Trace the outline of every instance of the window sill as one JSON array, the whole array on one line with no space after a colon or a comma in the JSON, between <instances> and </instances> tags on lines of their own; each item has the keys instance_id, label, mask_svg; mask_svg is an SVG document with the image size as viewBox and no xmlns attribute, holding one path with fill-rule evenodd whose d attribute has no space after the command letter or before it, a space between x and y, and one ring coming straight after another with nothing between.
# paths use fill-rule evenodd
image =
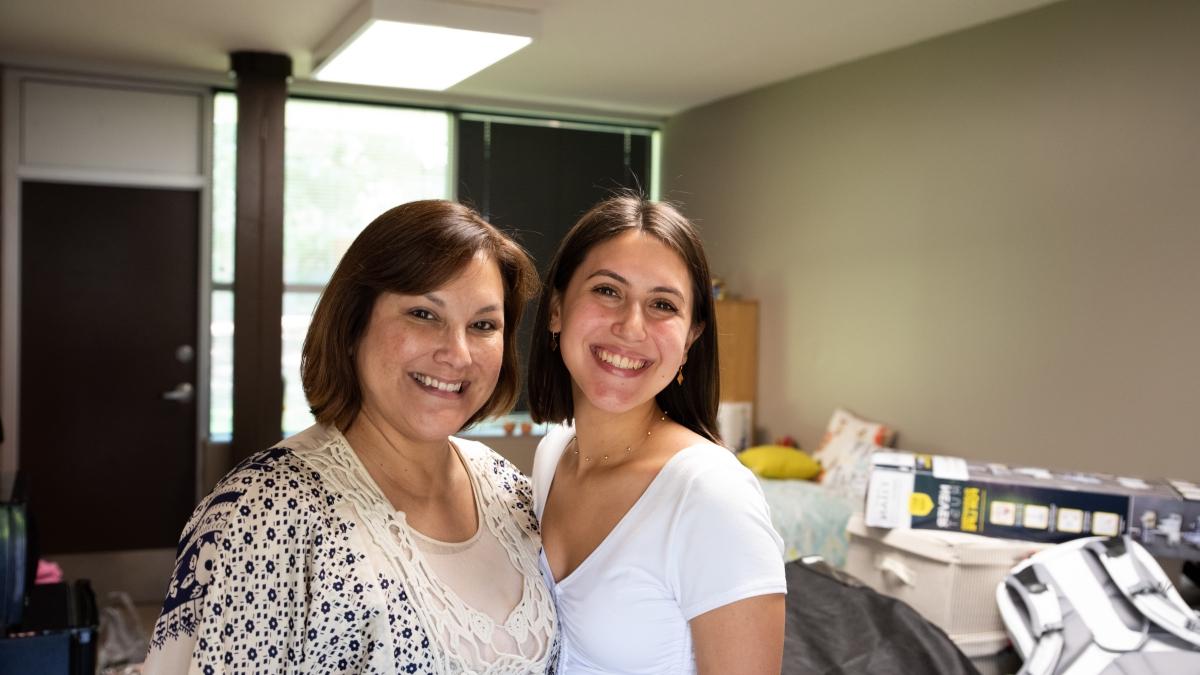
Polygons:
<instances>
[{"instance_id":1,"label":"window sill","mask_svg":"<svg viewBox=\"0 0 1200 675\"><path fill-rule=\"evenodd\" d=\"M511 414L499 417L486 419L467 429L458 433L461 437L479 440L499 438L518 438L527 437L539 440L546 432L549 425L534 423L528 412L516 412Z\"/></svg>"}]
</instances>

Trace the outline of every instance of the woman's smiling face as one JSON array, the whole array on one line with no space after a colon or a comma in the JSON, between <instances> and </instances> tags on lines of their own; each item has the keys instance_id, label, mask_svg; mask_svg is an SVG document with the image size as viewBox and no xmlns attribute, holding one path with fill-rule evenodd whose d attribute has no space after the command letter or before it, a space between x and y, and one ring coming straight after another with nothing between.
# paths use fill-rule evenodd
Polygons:
<instances>
[{"instance_id":1,"label":"woman's smiling face","mask_svg":"<svg viewBox=\"0 0 1200 675\"><path fill-rule=\"evenodd\" d=\"M619 235L592 248L572 276L564 292L552 300L550 330L558 333L562 358L572 378L577 407L585 402L605 412L620 413L649 401L672 382L702 326L693 325L692 280L683 258L657 238L636 230Z\"/></svg>"},{"instance_id":2,"label":"woman's smiling face","mask_svg":"<svg viewBox=\"0 0 1200 675\"><path fill-rule=\"evenodd\" d=\"M458 431L488 400L496 386L503 358L504 286L496 262L482 255L474 257L454 278L441 287L423 295L413 296L384 292L377 297L367 326L356 350L356 366L363 397L362 409L374 422L413 442L441 440Z\"/></svg>"}]
</instances>

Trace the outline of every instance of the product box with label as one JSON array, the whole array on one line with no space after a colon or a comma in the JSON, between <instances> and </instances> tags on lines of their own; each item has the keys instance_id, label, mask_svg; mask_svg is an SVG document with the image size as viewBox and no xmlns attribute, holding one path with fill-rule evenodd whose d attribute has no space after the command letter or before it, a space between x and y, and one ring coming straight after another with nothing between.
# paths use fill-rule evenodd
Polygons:
<instances>
[{"instance_id":1,"label":"product box with label","mask_svg":"<svg viewBox=\"0 0 1200 675\"><path fill-rule=\"evenodd\" d=\"M1011 468L1002 464L969 462L960 458L895 452L880 452L873 455L864 516L865 524L874 527L936 529L1047 543L1058 543L1085 536L1131 534L1155 556L1200 560L1200 485L1183 481L1149 480L1090 473L1052 471L1030 467Z\"/></svg>"}]
</instances>

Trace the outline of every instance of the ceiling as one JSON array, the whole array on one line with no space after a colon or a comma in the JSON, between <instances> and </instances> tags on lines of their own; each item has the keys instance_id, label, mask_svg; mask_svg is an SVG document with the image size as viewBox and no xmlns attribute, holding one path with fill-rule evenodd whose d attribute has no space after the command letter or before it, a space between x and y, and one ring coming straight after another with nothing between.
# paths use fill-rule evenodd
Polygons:
<instances>
[{"instance_id":1,"label":"ceiling","mask_svg":"<svg viewBox=\"0 0 1200 675\"><path fill-rule=\"evenodd\" d=\"M1045 5L1053 0L475 0L540 12L542 32L532 45L449 89L445 100L472 100L658 119L718 99ZM359 1L353 0L0 0L0 63L113 70L144 69L221 77L228 70L228 53L238 50L283 52L292 56L296 83L303 87L312 69L312 49Z\"/></svg>"}]
</instances>

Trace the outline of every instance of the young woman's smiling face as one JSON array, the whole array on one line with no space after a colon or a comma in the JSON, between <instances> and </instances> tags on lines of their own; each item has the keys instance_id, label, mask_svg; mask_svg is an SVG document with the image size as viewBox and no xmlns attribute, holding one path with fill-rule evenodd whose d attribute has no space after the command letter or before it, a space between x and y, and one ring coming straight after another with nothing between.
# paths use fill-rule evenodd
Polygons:
<instances>
[{"instance_id":1,"label":"young woman's smiling face","mask_svg":"<svg viewBox=\"0 0 1200 675\"><path fill-rule=\"evenodd\" d=\"M450 282L428 293L414 296L385 292L376 299L369 322L356 350L356 367L363 396L362 409L376 423L413 442L441 440L454 433L486 403L495 389L503 359L504 287L497 264L488 257L476 256Z\"/></svg>"},{"instance_id":2,"label":"young woman's smiling face","mask_svg":"<svg viewBox=\"0 0 1200 675\"><path fill-rule=\"evenodd\" d=\"M682 257L654 236L632 230L593 247L575 271L563 293L552 300L550 330L558 333L562 358L572 378L576 406L587 404L612 414L627 411L649 401L672 382L702 326L693 325L693 304L691 276Z\"/></svg>"}]
</instances>

